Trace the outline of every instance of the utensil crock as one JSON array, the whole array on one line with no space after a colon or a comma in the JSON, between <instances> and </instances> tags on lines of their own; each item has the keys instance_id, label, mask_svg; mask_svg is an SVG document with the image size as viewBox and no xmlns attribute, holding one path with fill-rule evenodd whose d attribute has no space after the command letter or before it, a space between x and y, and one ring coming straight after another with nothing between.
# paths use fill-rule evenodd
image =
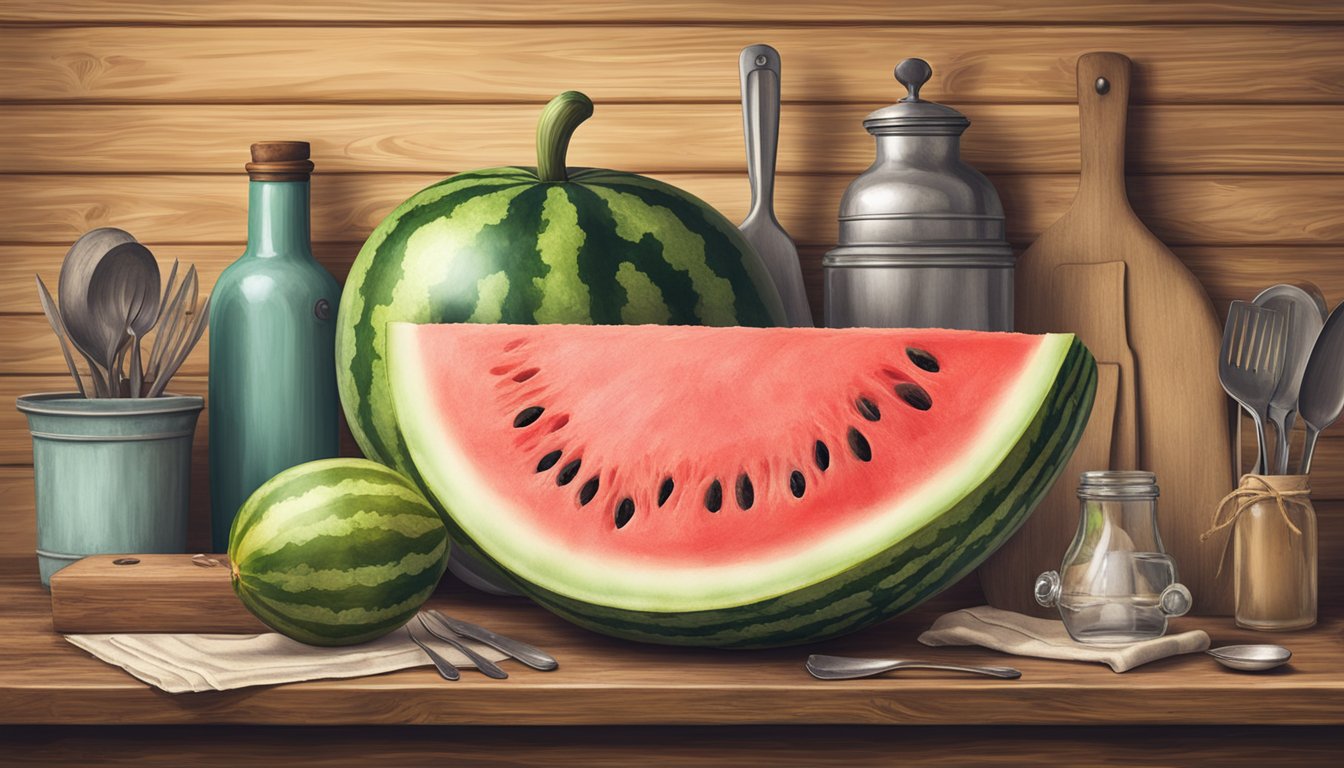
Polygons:
<instances>
[{"instance_id":1,"label":"utensil crock","mask_svg":"<svg viewBox=\"0 0 1344 768\"><path fill-rule=\"evenodd\" d=\"M74 393L44 393L19 396L16 407L26 415L32 437L37 519L37 552L41 582L47 587L52 574L80 558L92 554L185 552L193 437L204 399L196 395L138 399L85 399Z\"/></svg>"}]
</instances>

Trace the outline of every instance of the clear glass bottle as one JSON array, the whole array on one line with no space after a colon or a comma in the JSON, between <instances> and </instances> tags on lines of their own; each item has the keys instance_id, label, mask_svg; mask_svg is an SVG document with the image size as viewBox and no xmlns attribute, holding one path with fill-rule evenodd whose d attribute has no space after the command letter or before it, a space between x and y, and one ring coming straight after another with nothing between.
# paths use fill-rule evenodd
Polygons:
<instances>
[{"instance_id":1,"label":"clear glass bottle","mask_svg":"<svg viewBox=\"0 0 1344 768\"><path fill-rule=\"evenodd\" d=\"M309 241L310 148L306 142L268 142L253 144L249 175L248 245L243 255L222 273L211 295L208 398L212 539L213 551L226 552L230 527L238 509L257 487L285 468L339 454L339 408L334 359L335 314L341 289L331 274L315 261Z\"/></svg>"},{"instance_id":2,"label":"clear glass bottle","mask_svg":"<svg viewBox=\"0 0 1344 768\"><path fill-rule=\"evenodd\" d=\"M1304 629L1315 625L1317 618L1317 525L1315 512L1309 498L1308 478L1304 475L1267 476L1249 475L1242 479L1241 489L1265 494L1237 515L1233 530L1235 617L1237 626L1250 629L1279 631ZM1273 494L1286 494L1277 499Z\"/></svg>"},{"instance_id":3,"label":"clear glass bottle","mask_svg":"<svg viewBox=\"0 0 1344 768\"><path fill-rule=\"evenodd\" d=\"M1184 615L1193 603L1189 590L1178 582L1175 562L1163 549L1156 521L1156 501L1160 493L1153 473L1140 471L1096 471L1082 473L1078 492L1081 510L1080 526L1059 570L1040 574L1035 585L1035 598L1041 606L1058 608L1069 635L1080 642L1100 644L1123 644L1163 636L1169 617Z\"/></svg>"}]
</instances>

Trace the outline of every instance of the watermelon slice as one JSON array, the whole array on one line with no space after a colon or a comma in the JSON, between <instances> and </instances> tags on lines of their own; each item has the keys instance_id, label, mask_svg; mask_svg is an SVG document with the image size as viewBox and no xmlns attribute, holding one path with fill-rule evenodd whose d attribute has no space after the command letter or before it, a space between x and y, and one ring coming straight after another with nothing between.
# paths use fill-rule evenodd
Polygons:
<instances>
[{"instance_id":1,"label":"watermelon slice","mask_svg":"<svg viewBox=\"0 0 1344 768\"><path fill-rule=\"evenodd\" d=\"M916 605L972 570L1022 523L1068 459L1090 412L1096 377L1093 359L1073 335L1022 335L933 330L704 328L670 327L419 325L390 326L389 365L393 404L413 461L429 490L449 512L455 541L510 573L522 592L566 618L601 632L650 642L749 647L807 642L863 627Z\"/></svg>"}]
</instances>

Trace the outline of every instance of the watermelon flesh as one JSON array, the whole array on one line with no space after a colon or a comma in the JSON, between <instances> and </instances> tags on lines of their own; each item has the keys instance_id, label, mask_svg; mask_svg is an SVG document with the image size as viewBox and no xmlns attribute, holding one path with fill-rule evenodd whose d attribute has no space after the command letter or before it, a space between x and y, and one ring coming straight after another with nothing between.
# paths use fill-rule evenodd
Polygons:
<instances>
[{"instance_id":1,"label":"watermelon flesh","mask_svg":"<svg viewBox=\"0 0 1344 768\"><path fill-rule=\"evenodd\" d=\"M662 327L415 325L391 325L388 363L396 413L418 473L450 515L458 541L512 575L519 589L554 611L601 632L656 642L734 646L778 645L818 639L871 624L934 594L974 568L1019 526L1068 458L1090 411L1096 370L1084 347L1071 335L992 334L941 330L789 329Z\"/></svg>"}]
</instances>

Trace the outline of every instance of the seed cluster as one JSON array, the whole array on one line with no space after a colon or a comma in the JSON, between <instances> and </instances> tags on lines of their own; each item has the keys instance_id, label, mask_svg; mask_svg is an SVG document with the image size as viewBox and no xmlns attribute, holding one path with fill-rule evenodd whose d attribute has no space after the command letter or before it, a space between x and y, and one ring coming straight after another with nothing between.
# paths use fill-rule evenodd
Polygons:
<instances>
[{"instance_id":1,"label":"seed cluster","mask_svg":"<svg viewBox=\"0 0 1344 768\"><path fill-rule=\"evenodd\" d=\"M900 382L893 387L895 395L906 404L920 412L932 409L932 398L924 388L912 382ZM866 463L873 459L872 446L858 426L849 425L846 432L845 442L854 458ZM742 511L752 509L755 499L755 489L750 476L744 472L737 477L734 487L735 502ZM724 500L723 483L715 477L704 491L703 504L708 513L717 513L722 509ZM863 394L853 402L856 412L865 421L875 423L882 419L881 410L872 397ZM925 350L912 347L906 349L907 356L918 368L931 373L939 372L940 366L936 358ZM624 528L634 518L636 506L632 498L627 496L619 501L612 512L616 529ZM544 406L534 405L520 410L513 419L513 428L522 429L535 424L545 412ZM582 467L582 458L575 458L562 466L554 478L557 486L564 487L574 482ZM587 506L596 496L600 487L599 475L593 474L581 484L577 498L580 506ZM824 474L831 466L831 452L826 442L818 438L814 443L813 460L818 470ZM793 497L801 499L807 491L806 478L800 470L794 469L788 477L788 489ZM562 450L553 450L542 455L536 466L536 473L544 473L555 467L563 457ZM657 507L663 507L671 497L677 485L671 476L662 479L657 496ZM538 373L538 369L530 368L511 377L517 382L527 381ZM567 416L562 416L555 426L561 426L567 422Z\"/></svg>"}]
</instances>

